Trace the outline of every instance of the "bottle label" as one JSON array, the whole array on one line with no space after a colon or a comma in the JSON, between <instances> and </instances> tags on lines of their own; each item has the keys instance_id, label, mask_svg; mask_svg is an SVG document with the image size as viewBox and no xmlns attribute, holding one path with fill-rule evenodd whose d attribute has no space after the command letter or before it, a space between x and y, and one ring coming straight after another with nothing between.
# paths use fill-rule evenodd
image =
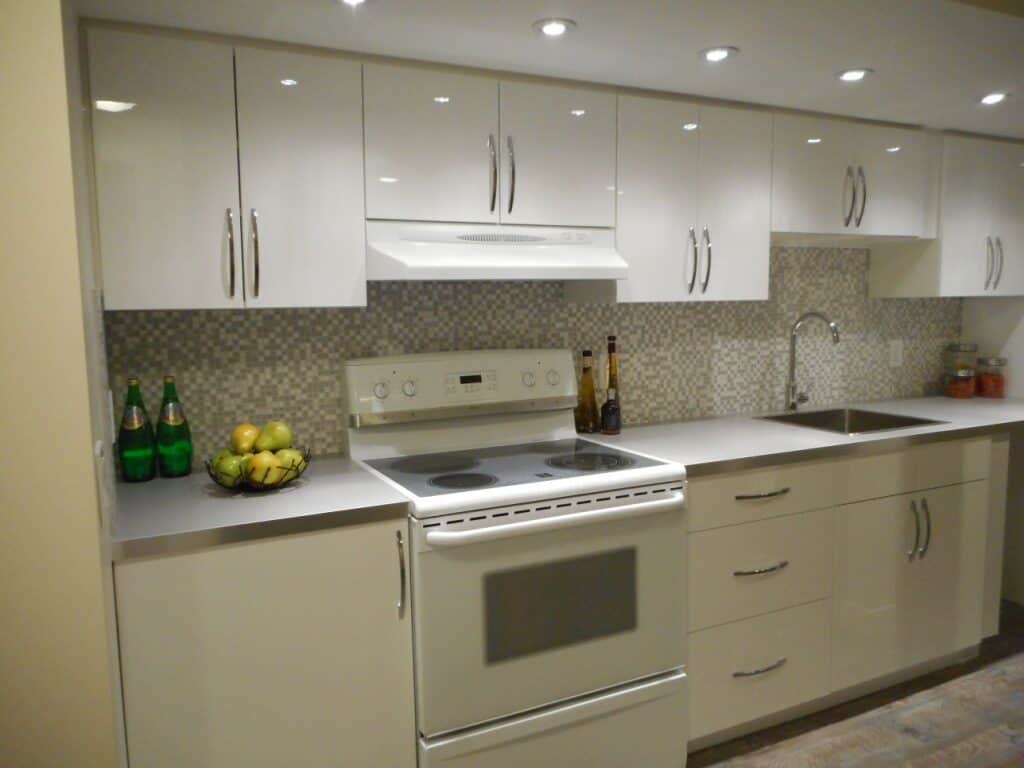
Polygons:
<instances>
[{"instance_id":1,"label":"bottle label","mask_svg":"<svg viewBox=\"0 0 1024 768\"><path fill-rule=\"evenodd\" d=\"M607 400L617 400L617 390L614 388L609 388L607 391Z\"/></svg>"},{"instance_id":2,"label":"bottle label","mask_svg":"<svg viewBox=\"0 0 1024 768\"><path fill-rule=\"evenodd\" d=\"M163 405L160 415L160 422L174 426L183 423L185 419L181 403L177 402L172 402Z\"/></svg>"},{"instance_id":3,"label":"bottle label","mask_svg":"<svg viewBox=\"0 0 1024 768\"><path fill-rule=\"evenodd\" d=\"M125 409L122 420L121 427L127 430L135 430L141 428L145 421L144 414L142 408L136 405L128 405Z\"/></svg>"}]
</instances>

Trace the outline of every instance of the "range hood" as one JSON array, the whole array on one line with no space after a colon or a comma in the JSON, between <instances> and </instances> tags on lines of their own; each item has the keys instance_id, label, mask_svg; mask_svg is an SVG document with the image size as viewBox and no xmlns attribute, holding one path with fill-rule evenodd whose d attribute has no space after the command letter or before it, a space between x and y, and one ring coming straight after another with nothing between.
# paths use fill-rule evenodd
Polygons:
<instances>
[{"instance_id":1,"label":"range hood","mask_svg":"<svg viewBox=\"0 0 1024 768\"><path fill-rule=\"evenodd\" d=\"M608 280L626 278L628 269L627 264L614 248L614 230L598 229L378 221L367 221L367 279L372 280L413 281L420 280Z\"/></svg>"}]
</instances>

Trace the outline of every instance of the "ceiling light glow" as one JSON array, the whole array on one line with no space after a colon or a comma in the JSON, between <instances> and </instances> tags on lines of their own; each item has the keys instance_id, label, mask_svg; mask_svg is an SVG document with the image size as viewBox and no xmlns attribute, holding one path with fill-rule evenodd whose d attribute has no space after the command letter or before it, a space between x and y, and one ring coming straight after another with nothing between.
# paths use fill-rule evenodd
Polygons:
<instances>
[{"instance_id":1,"label":"ceiling light glow","mask_svg":"<svg viewBox=\"0 0 1024 768\"><path fill-rule=\"evenodd\" d=\"M699 123L692 122L686 123L681 127L685 131L694 131L699 127L698 124Z\"/></svg>"},{"instance_id":2,"label":"ceiling light glow","mask_svg":"<svg viewBox=\"0 0 1024 768\"><path fill-rule=\"evenodd\" d=\"M341 0L347 5L354 8L359 6L363 4L366 0Z\"/></svg>"},{"instance_id":3,"label":"ceiling light glow","mask_svg":"<svg viewBox=\"0 0 1024 768\"><path fill-rule=\"evenodd\" d=\"M577 108L570 111L570 114L575 117L581 117L586 114L586 110Z\"/></svg>"},{"instance_id":4,"label":"ceiling light glow","mask_svg":"<svg viewBox=\"0 0 1024 768\"><path fill-rule=\"evenodd\" d=\"M700 51L700 56L705 62L715 64L719 63L738 54L740 50L733 46L718 46Z\"/></svg>"},{"instance_id":5,"label":"ceiling light glow","mask_svg":"<svg viewBox=\"0 0 1024 768\"><path fill-rule=\"evenodd\" d=\"M838 73L837 78L844 82L853 83L862 81L866 76L873 73L873 70L869 68L855 68L853 69L848 69Z\"/></svg>"},{"instance_id":6,"label":"ceiling light glow","mask_svg":"<svg viewBox=\"0 0 1024 768\"><path fill-rule=\"evenodd\" d=\"M806 143L811 144L820 144L823 140L819 137L811 137L806 140Z\"/></svg>"},{"instance_id":7,"label":"ceiling light glow","mask_svg":"<svg viewBox=\"0 0 1024 768\"><path fill-rule=\"evenodd\" d=\"M442 95L433 97L433 102L440 104L446 104L451 101L451 97Z\"/></svg>"},{"instance_id":8,"label":"ceiling light glow","mask_svg":"<svg viewBox=\"0 0 1024 768\"><path fill-rule=\"evenodd\" d=\"M101 111L116 113L129 111L135 108L136 104L131 102L125 102L109 100L94 100L95 108Z\"/></svg>"},{"instance_id":9,"label":"ceiling light glow","mask_svg":"<svg viewBox=\"0 0 1024 768\"><path fill-rule=\"evenodd\" d=\"M901 147L899 146L892 146L886 148L886 152L891 153L896 153L900 151Z\"/></svg>"},{"instance_id":10,"label":"ceiling light glow","mask_svg":"<svg viewBox=\"0 0 1024 768\"><path fill-rule=\"evenodd\" d=\"M551 18L547 19L541 19L533 23L534 28L547 37L556 38L564 36L570 30L576 27L576 23L572 19L556 18Z\"/></svg>"},{"instance_id":11,"label":"ceiling light glow","mask_svg":"<svg viewBox=\"0 0 1024 768\"><path fill-rule=\"evenodd\" d=\"M1007 94L1002 92L994 92L984 96L980 101L984 105L989 106L998 104L1005 100Z\"/></svg>"},{"instance_id":12,"label":"ceiling light glow","mask_svg":"<svg viewBox=\"0 0 1024 768\"><path fill-rule=\"evenodd\" d=\"M297 80L290 78L285 78L280 80L281 85L288 87L294 86L298 84Z\"/></svg>"},{"instance_id":13,"label":"ceiling light glow","mask_svg":"<svg viewBox=\"0 0 1024 768\"><path fill-rule=\"evenodd\" d=\"M386 176L379 177L379 182L391 184L399 181L399 179L395 177Z\"/></svg>"}]
</instances>

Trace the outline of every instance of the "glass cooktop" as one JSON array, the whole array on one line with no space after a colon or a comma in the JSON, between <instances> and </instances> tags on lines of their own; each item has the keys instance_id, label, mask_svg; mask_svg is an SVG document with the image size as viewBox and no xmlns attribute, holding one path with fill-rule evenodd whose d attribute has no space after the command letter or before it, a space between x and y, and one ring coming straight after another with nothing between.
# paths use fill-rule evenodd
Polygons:
<instances>
[{"instance_id":1,"label":"glass cooktop","mask_svg":"<svg viewBox=\"0 0 1024 768\"><path fill-rule=\"evenodd\" d=\"M468 450L368 460L369 465L417 496L423 497L463 491L501 487L658 465L662 462L580 438L490 447Z\"/></svg>"}]
</instances>

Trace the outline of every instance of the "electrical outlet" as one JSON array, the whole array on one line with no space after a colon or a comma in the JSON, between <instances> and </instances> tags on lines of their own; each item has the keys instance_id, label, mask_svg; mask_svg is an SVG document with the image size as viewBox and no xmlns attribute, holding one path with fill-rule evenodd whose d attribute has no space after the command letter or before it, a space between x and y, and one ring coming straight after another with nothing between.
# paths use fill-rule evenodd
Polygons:
<instances>
[{"instance_id":1,"label":"electrical outlet","mask_svg":"<svg viewBox=\"0 0 1024 768\"><path fill-rule=\"evenodd\" d=\"M904 360L903 341L899 339L894 340L890 340L888 344L888 359L889 367L893 368L902 367Z\"/></svg>"}]
</instances>

